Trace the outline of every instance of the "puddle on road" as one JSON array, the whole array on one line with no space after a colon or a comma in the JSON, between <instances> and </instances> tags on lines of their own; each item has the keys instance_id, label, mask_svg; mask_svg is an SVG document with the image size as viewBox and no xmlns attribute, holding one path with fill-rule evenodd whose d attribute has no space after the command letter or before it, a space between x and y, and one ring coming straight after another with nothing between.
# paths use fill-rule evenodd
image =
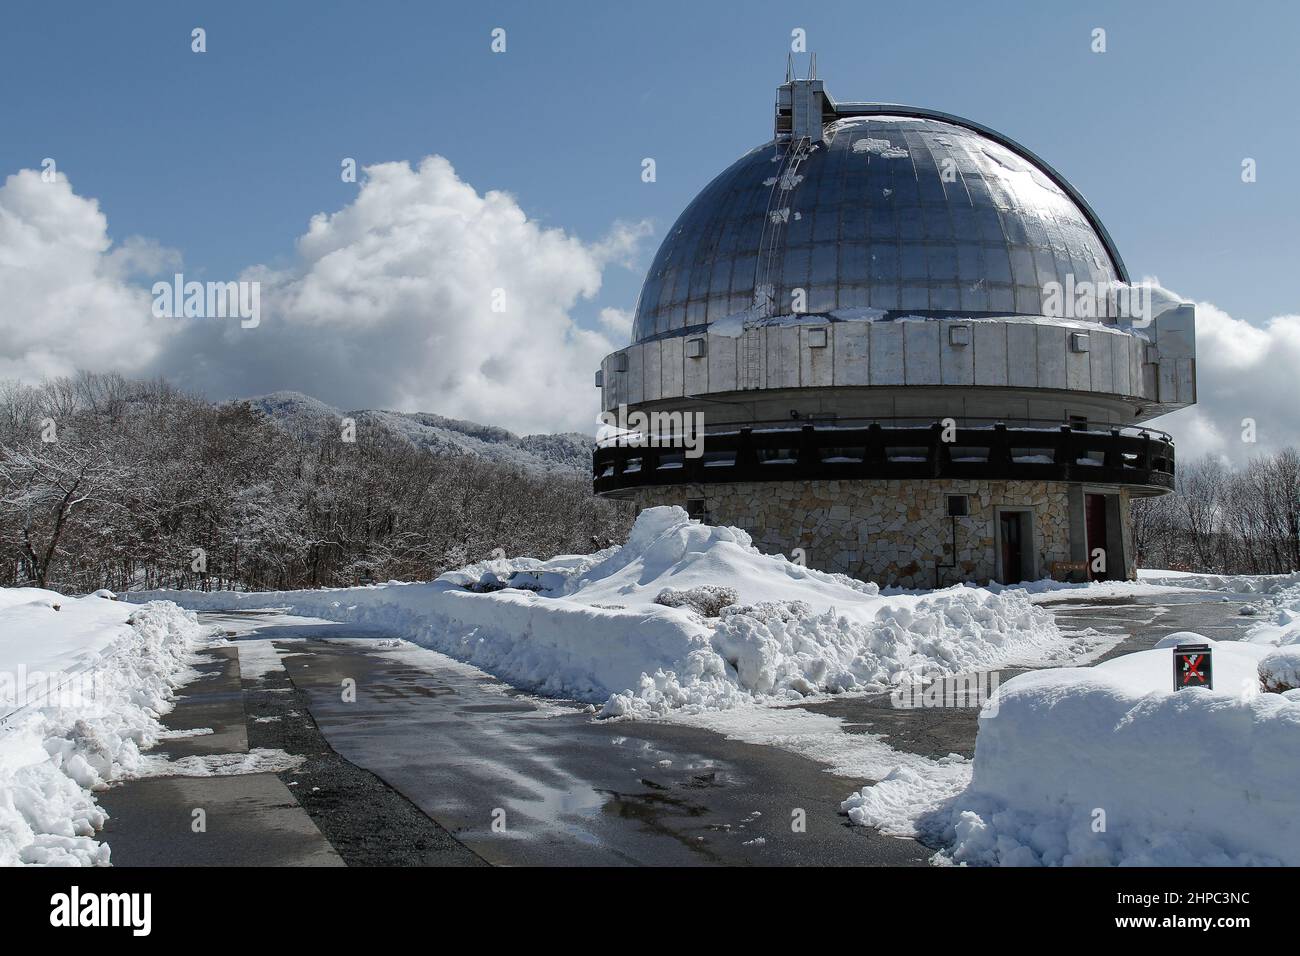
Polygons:
<instances>
[{"instance_id":1,"label":"puddle on road","mask_svg":"<svg viewBox=\"0 0 1300 956\"><path fill-rule=\"evenodd\" d=\"M643 831L672 839L712 862L719 862L721 857L709 846L705 834L685 832L679 829L682 823L703 818L711 812L708 807L662 790L643 793L633 793L610 790L599 791L606 799L605 812L613 817L637 824ZM717 832L730 832L732 828L727 824L705 824L702 829Z\"/></svg>"}]
</instances>

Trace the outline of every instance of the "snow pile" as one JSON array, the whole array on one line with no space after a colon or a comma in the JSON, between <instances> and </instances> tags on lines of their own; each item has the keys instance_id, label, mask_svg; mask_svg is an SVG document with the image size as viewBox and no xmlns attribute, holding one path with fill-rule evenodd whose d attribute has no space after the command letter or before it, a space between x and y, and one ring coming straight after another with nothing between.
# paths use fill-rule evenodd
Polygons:
<instances>
[{"instance_id":1,"label":"snow pile","mask_svg":"<svg viewBox=\"0 0 1300 956\"><path fill-rule=\"evenodd\" d=\"M1300 801L1295 767L1300 766L1300 700L1261 691L1260 664L1271 654L1268 644L1208 640L1186 631L1163 639L1153 650L1123 656L1090 668L1052 669L1028 673L1006 682L981 714L971 786L917 823L917 830L948 845L939 861L1002 865L1202 865L1300 864ZM1173 690L1172 645L1204 642L1214 649L1214 689ZM888 786L877 794L869 787L856 797L857 822L868 823L887 808Z\"/></svg>"},{"instance_id":2,"label":"snow pile","mask_svg":"<svg viewBox=\"0 0 1300 956\"><path fill-rule=\"evenodd\" d=\"M915 677L945 675L1003 664L1018 656L1031 654L1036 642L1049 643L1057 634L1052 618L1015 593L999 596L979 588L955 587L924 597L893 596L873 602L869 614L851 614L833 607L818 612L803 602L767 602L725 609L713 639L714 646L737 672L742 686L764 695L792 691L798 695L877 688Z\"/></svg>"},{"instance_id":3,"label":"snow pile","mask_svg":"<svg viewBox=\"0 0 1300 956\"><path fill-rule=\"evenodd\" d=\"M194 615L166 602L135 607L94 595L75 599L41 589L0 589L0 864L92 865L109 863L109 848L93 838L107 817L93 800L92 791L145 765L141 751L155 742L161 729L156 716L168 709L173 690L190 677L189 659L200 630Z\"/></svg>"},{"instance_id":4,"label":"snow pile","mask_svg":"<svg viewBox=\"0 0 1300 956\"><path fill-rule=\"evenodd\" d=\"M623 546L584 556L486 561L444 575L434 582L315 591L241 593L156 592L189 607L214 610L283 607L295 613L374 626L472 664L521 688L603 704L604 715L661 715L677 709L724 709L762 697L797 699L807 694L880 687L912 673L943 674L1051 653L1065 644L1050 614L1032 606L1025 595L959 586L935 593L882 596L875 585L811 569L756 550L744 530L692 523L680 507L642 511ZM667 589L680 606L666 606L660 599ZM671 593L695 595L696 601L676 600Z\"/></svg>"},{"instance_id":5,"label":"snow pile","mask_svg":"<svg viewBox=\"0 0 1300 956\"><path fill-rule=\"evenodd\" d=\"M1189 591L1213 591L1236 596L1257 595L1267 600L1274 598L1292 588L1300 587L1300 573L1276 575L1237 575L1203 574L1166 570L1139 569L1137 581L1119 580L1076 582L1057 581L1049 578L1007 585L992 583L988 588L996 593L1014 590L1026 592L1036 604L1080 598L1095 599L1118 597L1140 597Z\"/></svg>"},{"instance_id":6,"label":"snow pile","mask_svg":"<svg viewBox=\"0 0 1300 956\"><path fill-rule=\"evenodd\" d=\"M1244 594L1276 595L1300 585L1300 573L1269 575L1238 575L1204 574L1164 570L1142 569L1137 573L1141 583L1163 587L1173 587Z\"/></svg>"},{"instance_id":7,"label":"snow pile","mask_svg":"<svg viewBox=\"0 0 1300 956\"><path fill-rule=\"evenodd\" d=\"M1282 590L1273 597L1273 606L1266 611L1260 610L1272 619L1263 621L1247 631L1246 640L1253 644L1277 647L1261 660L1259 666L1260 678L1266 691L1282 693L1300 688L1300 584Z\"/></svg>"},{"instance_id":8,"label":"snow pile","mask_svg":"<svg viewBox=\"0 0 1300 956\"><path fill-rule=\"evenodd\" d=\"M1271 594L1269 598L1254 609L1263 619L1247 632L1246 639L1252 643L1282 646L1291 645L1300 645L1300 585L1294 585Z\"/></svg>"}]
</instances>

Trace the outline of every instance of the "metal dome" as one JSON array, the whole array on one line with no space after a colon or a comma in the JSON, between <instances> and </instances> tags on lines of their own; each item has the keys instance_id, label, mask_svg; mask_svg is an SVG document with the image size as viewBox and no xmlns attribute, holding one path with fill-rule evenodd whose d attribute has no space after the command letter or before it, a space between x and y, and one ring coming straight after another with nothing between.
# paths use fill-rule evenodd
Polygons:
<instances>
[{"instance_id":1,"label":"metal dome","mask_svg":"<svg viewBox=\"0 0 1300 956\"><path fill-rule=\"evenodd\" d=\"M679 217L660 247L637 300L633 342L699 332L715 321L744 314L755 318L790 313L795 289L804 289L804 312L831 316L880 309L882 319L904 315L1042 315L1045 283L1127 281L1124 265L1096 215L1062 177L1031 153L997 133L960 118L907 107L845 104L854 114L826 124L821 143L768 143L749 152L706 186Z\"/></svg>"}]
</instances>

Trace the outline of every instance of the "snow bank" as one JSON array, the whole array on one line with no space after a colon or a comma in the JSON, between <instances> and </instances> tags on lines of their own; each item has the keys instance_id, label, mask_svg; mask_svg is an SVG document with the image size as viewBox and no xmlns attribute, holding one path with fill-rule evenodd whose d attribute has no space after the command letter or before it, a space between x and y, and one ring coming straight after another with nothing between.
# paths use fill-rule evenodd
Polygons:
<instances>
[{"instance_id":1,"label":"snow bank","mask_svg":"<svg viewBox=\"0 0 1300 956\"><path fill-rule=\"evenodd\" d=\"M1254 607L1255 613L1262 619L1247 632L1245 639L1251 643L1280 646L1300 645L1300 585L1293 585L1269 593L1269 598Z\"/></svg>"},{"instance_id":2,"label":"snow bank","mask_svg":"<svg viewBox=\"0 0 1300 956\"><path fill-rule=\"evenodd\" d=\"M1143 569L1138 572L1139 581L1144 584L1166 587L1175 587L1240 594L1274 595L1300 585L1300 573L1272 575L1236 575L1202 574L1164 570Z\"/></svg>"},{"instance_id":3,"label":"snow bank","mask_svg":"<svg viewBox=\"0 0 1300 956\"><path fill-rule=\"evenodd\" d=\"M981 715L971 785L916 824L920 832L947 845L939 861L1003 865L1300 865L1300 700L1261 691L1261 662L1274 652L1267 644L1208 640L1196 634L1184 633L1167 636L1155 649L1124 656L1090 668L1052 669L1028 673L1005 683ZM1172 691L1172 645L1192 642L1212 645L1216 688ZM876 794L870 786L852 800L861 823L887 810L888 787Z\"/></svg>"},{"instance_id":4,"label":"snow bank","mask_svg":"<svg viewBox=\"0 0 1300 956\"><path fill-rule=\"evenodd\" d=\"M109 848L93 838L107 818L92 797L92 791L145 765L140 752L155 742L161 728L156 716L168 709L173 690L190 677L189 656L201 632L194 615L168 603L152 603L140 608L95 596L72 598L39 589L0 589L0 865L37 864L66 865L108 864Z\"/></svg>"},{"instance_id":5,"label":"snow bank","mask_svg":"<svg viewBox=\"0 0 1300 956\"><path fill-rule=\"evenodd\" d=\"M1300 585L1294 585L1274 594L1269 605L1258 608L1257 613L1266 618L1247 632L1245 639L1252 644L1275 648L1260 661L1259 670L1265 690L1282 693L1300 688Z\"/></svg>"},{"instance_id":6,"label":"snow bank","mask_svg":"<svg viewBox=\"0 0 1300 956\"><path fill-rule=\"evenodd\" d=\"M881 595L875 585L810 569L755 549L744 530L692 523L682 508L649 508L638 517L625 545L586 556L486 561L444 575L434 582L331 590L251 593L152 592L192 608L214 610L284 607L295 613L388 628L392 633L474 665L513 684L541 693L603 704L604 715L661 715L678 709L723 709L760 698L796 699L809 694L881 687L911 673L943 674L1046 654L1065 644L1050 614L1032 606L1023 593L992 594L989 590L959 586L931 594ZM671 607L657 601L667 588L679 594L719 586L735 591L717 617L705 616L669 594Z\"/></svg>"},{"instance_id":7,"label":"snow bank","mask_svg":"<svg viewBox=\"0 0 1300 956\"><path fill-rule=\"evenodd\" d=\"M1022 591L1030 596L1035 604L1080 598L1095 599L1122 597L1139 597L1188 591L1212 591L1235 595L1275 596L1300 585L1300 573L1280 575L1218 575L1151 569L1139 569L1136 581L1120 580L1081 582L1063 582L1048 578L1008 585L990 584L989 589L999 594L1009 590Z\"/></svg>"}]
</instances>

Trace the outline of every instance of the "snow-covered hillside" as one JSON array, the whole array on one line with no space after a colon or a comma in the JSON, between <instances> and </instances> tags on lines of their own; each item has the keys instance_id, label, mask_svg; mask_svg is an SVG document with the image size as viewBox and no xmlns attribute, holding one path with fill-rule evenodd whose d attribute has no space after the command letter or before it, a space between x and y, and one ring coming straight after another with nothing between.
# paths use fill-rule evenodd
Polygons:
<instances>
[{"instance_id":1,"label":"snow-covered hillside","mask_svg":"<svg viewBox=\"0 0 1300 956\"><path fill-rule=\"evenodd\" d=\"M285 607L304 615L383 626L398 635L476 665L519 687L600 704L605 715L650 715L733 706L758 700L797 699L809 694L880 687L917 673L942 674L1064 652L1064 642L1050 614L1033 606L1023 593L992 594L989 590L959 586L930 594L881 595L875 585L803 567L779 555L762 555L740 529L693 524L681 508L653 508L640 514L626 544L590 555L482 562L424 584L393 583L365 588L257 593L154 592L135 597L164 597L196 609Z\"/></svg>"},{"instance_id":2,"label":"snow-covered hillside","mask_svg":"<svg viewBox=\"0 0 1300 956\"><path fill-rule=\"evenodd\" d=\"M0 589L0 864L92 865L109 863L109 848L94 837L107 818L95 801L92 792L119 775L143 766L141 751L155 742L161 727L156 717L169 709L172 692L191 676L190 655L202 633L193 614L159 601L142 607L112 600L107 592L78 599L44 589Z\"/></svg>"},{"instance_id":3,"label":"snow-covered hillside","mask_svg":"<svg viewBox=\"0 0 1300 956\"><path fill-rule=\"evenodd\" d=\"M437 454L468 455L531 470L559 470L586 474L590 469L594 439L575 433L540 434L521 437L501 428L425 413L404 413L382 410L342 411L304 394L290 391L281 391L245 400L253 407L261 411L274 423L293 434L308 437L337 436L343 416L355 419L358 430L368 427L379 428L386 434Z\"/></svg>"}]
</instances>

